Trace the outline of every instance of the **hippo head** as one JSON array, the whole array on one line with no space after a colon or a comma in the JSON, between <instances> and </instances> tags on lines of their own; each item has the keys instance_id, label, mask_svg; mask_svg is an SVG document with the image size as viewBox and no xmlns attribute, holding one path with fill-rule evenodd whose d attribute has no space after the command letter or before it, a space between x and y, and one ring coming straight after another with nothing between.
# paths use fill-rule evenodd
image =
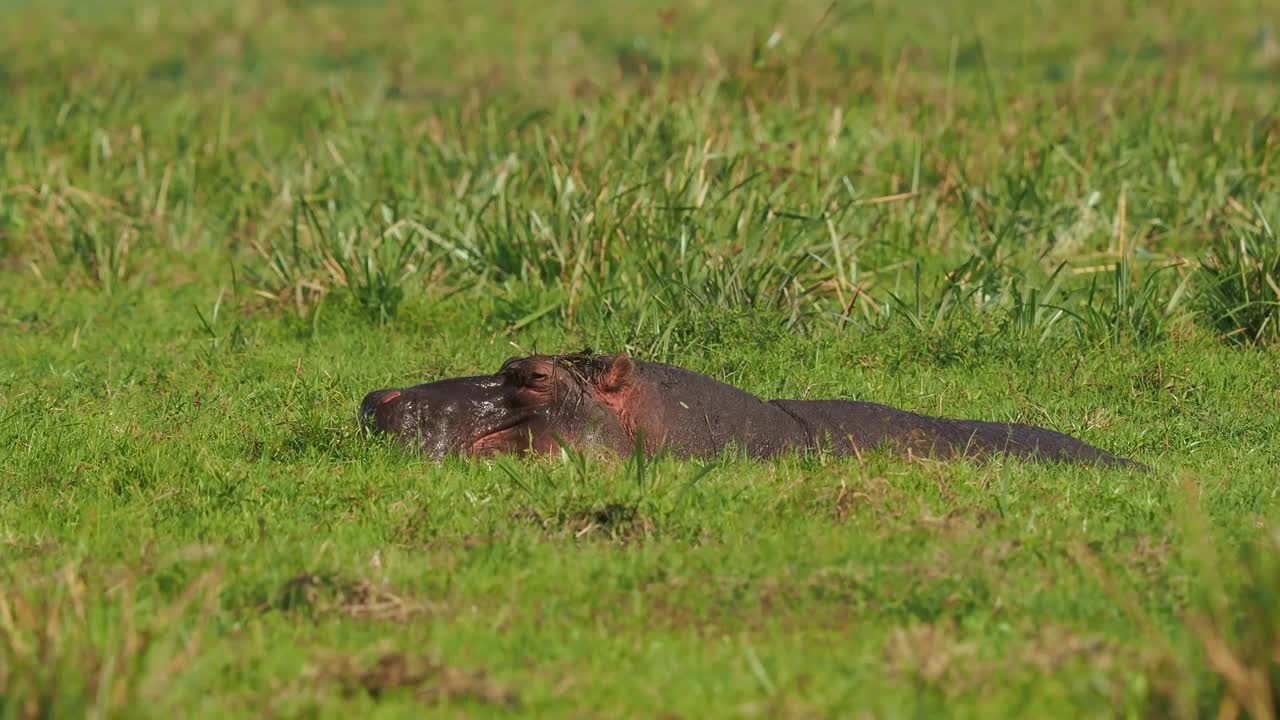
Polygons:
<instances>
[{"instance_id":1,"label":"hippo head","mask_svg":"<svg viewBox=\"0 0 1280 720\"><path fill-rule=\"evenodd\" d=\"M633 382L635 366L627 355L601 356L582 354L570 356L537 355L507 360L495 374L449 379L404 388L377 390L365 396L359 412L367 428L396 435L405 445L437 458L450 454L483 456L501 453L553 453L559 446L558 439L586 444L602 444L622 450L630 443L622 408Z\"/></svg>"}]
</instances>

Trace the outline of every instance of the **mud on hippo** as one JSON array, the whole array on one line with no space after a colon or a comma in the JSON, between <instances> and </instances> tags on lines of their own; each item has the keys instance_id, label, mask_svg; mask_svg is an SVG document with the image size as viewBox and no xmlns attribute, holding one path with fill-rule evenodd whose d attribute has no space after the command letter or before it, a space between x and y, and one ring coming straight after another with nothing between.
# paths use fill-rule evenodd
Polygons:
<instances>
[{"instance_id":1,"label":"mud on hippo","mask_svg":"<svg viewBox=\"0 0 1280 720\"><path fill-rule=\"evenodd\" d=\"M663 450L685 457L712 457L732 447L758 459L821 447L842 457L884 447L902 454L940 458L960 456L984 458L997 453L1038 461L1085 463L1147 469L1139 463L1107 453L1068 435L1036 426L925 416L874 403L845 400L762 400L745 391L682 368L633 359L625 354L601 355L586 352L566 355L537 355L507 360L495 374L448 379L416 386L374 391L365 396L360 409L361 421L370 429L396 435L405 445L432 456L552 453L563 443L580 449L599 448L627 456L641 446L648 455Z\"/></svg>"}]
</instances>

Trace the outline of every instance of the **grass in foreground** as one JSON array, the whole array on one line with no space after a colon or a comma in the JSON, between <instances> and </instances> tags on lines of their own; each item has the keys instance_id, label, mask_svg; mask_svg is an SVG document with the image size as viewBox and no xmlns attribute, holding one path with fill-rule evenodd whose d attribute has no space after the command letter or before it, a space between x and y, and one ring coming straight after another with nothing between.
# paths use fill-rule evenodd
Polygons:
<instances>
[{"instance_id":1,"label":"grass in foreground","mask_svg":"<svg viewBox=\"0 0 1280 720\"><path fill-rule=\"evenodd\" d=\"M783 14L760 3L672 12L636 1L624 16L574 2L552 4L512 25L517 5L460 18L446 5L220 2L182 13L122 0L97 9L19 6L0 43L0 581L0 709L8 716L457 714L718 715L1197 715L1275 712L1277 701L1276 453L1280 430L1277 196L1276 52L1257 5L1227 11L1194 3L1025 9L1019 4L792 4ZM355 431L354 407L366 389L492 369L514 352L584 346L682 364L770 397L859 397L928 412L1045 424L1158 467L1151 476L1025 465L791 458L778 463L560 460L426 463Z\"/></svg>"}]
</instances>

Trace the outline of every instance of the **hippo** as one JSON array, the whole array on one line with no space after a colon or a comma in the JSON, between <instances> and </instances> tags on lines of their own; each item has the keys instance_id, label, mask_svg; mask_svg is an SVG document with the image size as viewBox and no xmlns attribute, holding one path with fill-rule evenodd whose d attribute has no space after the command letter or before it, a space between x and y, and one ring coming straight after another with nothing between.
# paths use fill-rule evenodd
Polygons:
<instances>
[{"instance_id":1,"label":"hippo","mask_svg":"<svg viewBox=\"0 0 1280 720\"><path fill-rule=\"evenodd\" d=\"M987 459L996 453L1031 461L1067 462L1146 470L1146 465L1111 454L1057 431L1023 424L931 417L875 403L838 399L765 401L740 389L686 369L632 358L625 353L609 355L587 351L563 355L534 355L508 359L495 374L447 379L421 385L370 392L363 400L359 413L362 423L371 431L392 434L408 447L438 459L447 455L552 454L562 446L597 448L624 456L640 451L649 456L664 450L681 457L714 457L731 448L757 459L822 449L839 456L862 456L862 452L882 448L914 457Z\"/></svg>"}]
</instances>

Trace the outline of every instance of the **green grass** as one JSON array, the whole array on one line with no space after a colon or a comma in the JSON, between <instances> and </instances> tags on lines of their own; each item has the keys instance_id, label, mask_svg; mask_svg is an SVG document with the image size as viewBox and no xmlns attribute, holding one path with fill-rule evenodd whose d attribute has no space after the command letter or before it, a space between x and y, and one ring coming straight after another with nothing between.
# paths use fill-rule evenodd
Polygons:
<instances>
[{"instance_id":1,"label":"green grass","mask_svg":"<svg viewBox=\"0 0 1280 720\"><path fill-rule=\"evenodd\" d=\"M0 706L3 717L555 715L620 716L1227 716L1274 717L1280 696L1277 450L1280 439L1280 125L1275 15L1265 3L696 2L674 13L647 1L480 4L222 0L180 8L134 0L90 4L6 2L0 36ZM355 407L366 390L494 369L510 354L584 347L684 365L769 397L858 397L925 412L1047 425L1156 467L1150 475L1048 466L791 457L776 462L562 459L428 462L356 431Z\"/></svg>"}]
</instances>

